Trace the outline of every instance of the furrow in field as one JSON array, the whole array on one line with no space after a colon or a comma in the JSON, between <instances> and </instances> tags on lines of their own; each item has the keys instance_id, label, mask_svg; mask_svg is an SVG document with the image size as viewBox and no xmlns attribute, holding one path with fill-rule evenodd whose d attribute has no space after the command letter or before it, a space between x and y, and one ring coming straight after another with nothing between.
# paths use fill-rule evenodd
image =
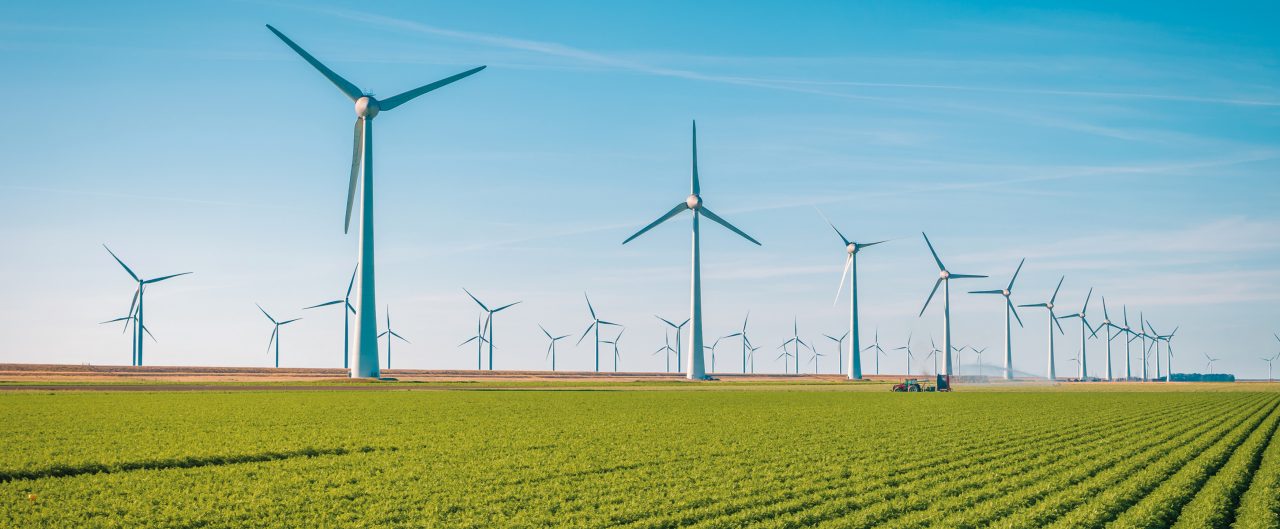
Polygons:
<instances>
[{"instance_id":1,"label":"furrow in field","mask_svg":"<svg viewBox=\"0 0 1280 529\"><path fill-rule=\"evenodd\" d=\"M1280 435L1273 433L1251 482L1241 498L1232 527L1240 529L1280 529Z\"/></svg>"},{"instance_id":2,"label":"furrow in field","mask_svg":"<svg viewBox=\"0 0 1280 529\"><path fill-rule=\"evenodd\" d=\"M1234 520L1236 510L1242 495L1259 467L1264 450L1274 436L1277 425L1280 421L1280 410L1274 410L1263 426L1254 431L1230 457L1224 466L1209 478L1197 494L1182 508L1173 529L1211 528L1222 529L1229 527Z\"/></svg>"}]
</instances>

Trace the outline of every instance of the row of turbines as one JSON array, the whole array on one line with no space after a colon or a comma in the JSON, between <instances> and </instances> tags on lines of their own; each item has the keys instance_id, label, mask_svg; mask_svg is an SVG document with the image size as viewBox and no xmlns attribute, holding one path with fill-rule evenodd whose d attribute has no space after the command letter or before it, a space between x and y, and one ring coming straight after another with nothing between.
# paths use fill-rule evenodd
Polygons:
<instances>
[{"instance_id":1,"label":"row of turbines","mask_svg":"<svg viewBox=\"0 0 1280 529\"><path fill-rule=\"evenodd\" d=\"M344 310L344 365L356 379L380 377L379 338L387 338L387 367L393 339L409 342L391 329L389 309L385 331L379 333L376 310L375 283L373 165L373 119L418 97L484 70L483 65L385 99L379 100L334 72L274 27L265 27L340 90L354 105L356 116L353 137L353 150L343 231L348 233L358 196L361 211L356 221L359 241L356 263L345 297L312 306L307 309L338 305ZM691 220L691 280L689 317L682 325L663 319L664 323L676 329L677 346L665 345L665 351L674 353L688 379L708 379L703 353L714 350L722 339L740 337L744 371L754 360L755 347L745 335L746 320L741 331L721 338L708 347L704 341L700 264L700 224L704 218L759 246L760 242L709 209L702 198L697 159L697 130L695 121L692 131L692 169L689 195L665 213L623 241L624 245L672 218L688 212ZM842 364L849 379L862 379L861 351L876 349L876 363L883 352L878 342L871 348L862 348L858 326L857 257L860 251L887 241L861 243L850 240L832 224L848 255L837 293L838 300L847 277L850 284L849 330L842 338L827 336L842 345L848 337L847 362ZM1129 327L1126 310L1124 325L1112 324L1104 306L1104 321L1096 329L1087 322L1088 296L1080 312L1061 317L1081 319L1080 378L1088 373L1085 343L1105 327L1108 353L1107 378L1111 379L1111 341L1117 336L1129 336L1126 345L1141 339L1144 351L1155 346L1159 364L1158 344L1164 341L1168 366L1174 357L1169 345L1177 331L1161 336L1140 316L1137 330ZM975 279L987 276L952 273L945 267L926 234L925 241L939 269L939 276L919 316L924 314L940 287L943 291L943 342L941 350L944 374L953 375L953 340L951 327L950 284L952 279ZM148 285L186 274L177 274L142 280L112 252L113 256L138 284L128 315L103 323L122 322L135 331L132 337L134 365L142 365L143 338L151 334L143 322L143 293ZM493 321L495 314L519 303L512 303L491 308L467 291L484 313L477 323L477 333L465 342L477 344L477 369L482 367L486 346L490 369L493 365ZM1006 305L1005 378L1013 378L1012 327L1011 316L1023 325L1010 297L1021 263L1006 288L973 293L1003 295ZM621 332L611 340L601 340L601 327L622 327L598 317L587 299L592 321L578 342L594 332L596 371L600 371L600 344L613 345L616 369ZM1048 379L1055 379L1053 329L1064 332L1054 311L1057 289L1048 302L1022 306L1047 308L1049 316ZM277 367L279 360L280 327L299 319L279 320L258 306L273 326L268 348L275 347ZM783 346L782 358L792 359L799 373L800 347L806 345L796 332ZM570 336L555 336L542 328L549 341L547 353L554 361L555 343ZM681 344L681 329L687 324L688 344ZM816 365L819 356L815 349L810 361ZM1126 360L1126 378L1132 376Z\"/></svg>"}]
</instances>

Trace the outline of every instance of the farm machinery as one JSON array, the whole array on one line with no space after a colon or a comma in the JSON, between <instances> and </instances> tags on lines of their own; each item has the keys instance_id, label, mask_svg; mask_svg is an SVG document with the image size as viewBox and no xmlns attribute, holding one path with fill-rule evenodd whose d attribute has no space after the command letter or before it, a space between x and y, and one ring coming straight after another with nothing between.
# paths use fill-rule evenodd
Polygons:
<instances>
[{"instance_id":1,"label":"farm machinery","mask_svg":"<svg viewBox=\"0 0 1280 529\"><path fill-rule=\"evenodd\" d=\"M937 375L935 385L931 386L917 379L905 379L903 383L893 385L890 391L897 392L950 392L951 388L949 382L949 377L942 375Z\"/></svg>"}]
</instances>

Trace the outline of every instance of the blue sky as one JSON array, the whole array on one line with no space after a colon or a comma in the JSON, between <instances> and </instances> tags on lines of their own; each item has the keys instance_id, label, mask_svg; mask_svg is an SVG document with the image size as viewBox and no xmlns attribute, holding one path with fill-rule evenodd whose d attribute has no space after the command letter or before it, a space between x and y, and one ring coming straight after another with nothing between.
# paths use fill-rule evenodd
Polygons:
<instances>
[{"instance_id":1,"label":"blue sky","mask_svg":"<svg viewBox=\"0 0 1280 529\"><path fill-rule=\"evenodd\" d=\"M820 334L842 334L845 305L831 306L844 251L814 209L818 206L854 239L895 239L864 254L860 262L865 341L877 327L886 347L941 336L938 308L915 317L937 274L919 233L927 230L949 268L993 277L956 287L995 288L1027 257L1014 301L1038 303L1065 274L1061 305L1072 310L1092 286L1115 313L1125 304L1163 330L1181 326L1175 346L1177 372L1204 370L1203 352L1222 358L1216 369L1264 377L1262 357L1280 350L1272 333L1280 330L1280 214L1280 41L1275 4L1064 3L1036 5L918 2L854 3L676 2L612 3L400 2L363 5L237 2L126 3L57 2L0 5L0 92L10 104L10 125L0 132L0 244L7 249L0 270L10 281L0 318L0 361L125 363L130 347L118 330L95 324L125 312L133 285L100 246L106 242L142 275L196 272L148 290L148 325L160 340L146 354L153 364L269 365L270 325L252 304L301 321L283 329L282 366L332 366L340 361L341 314L298 310L341 294L354 259L356 239L341 232L353 113L349 101L262 27L270 22L357 85L383 98L483 63L489 69L377 118L378 297L392 308L394 328L414 343L395 347L395 367L466 368L474 365L474 349L454 347L472 333L477 312L462 286L489 302L525 301L497 318L497 368L544 368L541 322L555 333L580 333L588 323L582 292L589 291L603 317L626 324L622 369L659 370L663 330L653 314L683 319L688 312L688 219L663 226L626 247L618 243L687 194L690 120L698 119L704 198L709 206L765 244L758 248L721 229L704 229L704 294L708 337L733 332L750 309L760 371L783 369L773 358L796 317L802 336L824 348L823 371L834 371L834 350ZM998 299L955 295L955 342L999 349L1003 331ZM1014 335L1016 368L1044 372L1044 314L1024 310L1025 327ZM587 342L560 347L560 368L587 369L592 356ZM1060 341L1058 372L1069 372L1077 346L1070 333ZM716 368L735 371L739 362L732 345L721 349ZM1104 343L1090 341L1090 363L1100 369ZM902 371L899 353L881 361L883 371Z\"/></svg>"}]
</instances>

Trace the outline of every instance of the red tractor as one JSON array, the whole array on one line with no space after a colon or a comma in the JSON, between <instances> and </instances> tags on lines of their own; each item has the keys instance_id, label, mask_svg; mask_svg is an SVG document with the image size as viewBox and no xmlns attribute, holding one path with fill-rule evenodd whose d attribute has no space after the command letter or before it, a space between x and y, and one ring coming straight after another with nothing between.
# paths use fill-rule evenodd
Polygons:
<instances>
[{"instance_id":1,"label":"red tractor","mask_svg":"<svg viewBox=\"0 0 1280 529\"><path fill-rule=\"evenodd\" d=\"M944 375L936 375L936 386L927 386L916 379L905 379L903 383L895 384L890 391L897 392L950 392L949 377Z\"/></svg>"}]
</instances>

